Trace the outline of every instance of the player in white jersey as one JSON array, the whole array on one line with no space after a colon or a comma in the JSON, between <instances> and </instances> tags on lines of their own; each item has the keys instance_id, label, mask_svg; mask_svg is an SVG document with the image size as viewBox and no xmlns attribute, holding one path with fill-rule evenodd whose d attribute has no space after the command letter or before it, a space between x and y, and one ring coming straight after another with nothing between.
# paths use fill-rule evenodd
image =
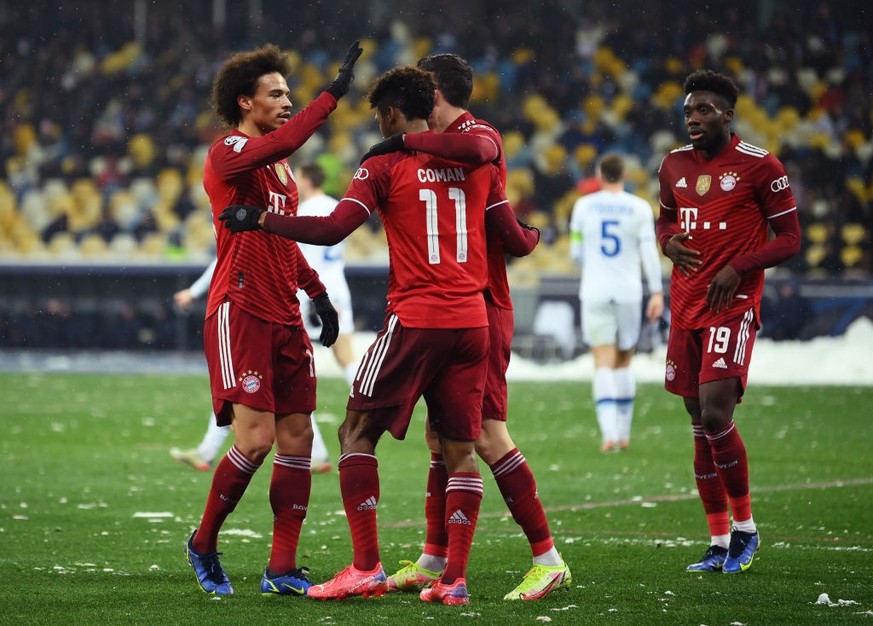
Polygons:
<instances>
[{"instance_id":1,"label":"player in white jersey","mask_svg":"<svg viewBox=\"0 0 873 626\"><path fill-rule=\"evenodd\" d=\"M332 246L323 246L299 243L300 249L312 269L316 271L330 296L339 318L339 334L331 349L347 383L351 384L357 371L357 360L353 357L352 344L352 335L354 331L354 321L350 291L345 276L344 241ZM323 192L325 172L316 162L296 167L295 174L299 195L298 216L329 216L339 201ZM320 323L308 297L301 292L297 294L301 307L301 314L305 326L311 337L317 338L321 332Z\"/></svg>"},{"instance_id":2,"label":"player in white jersey","mask_svg":"<svg viewBox=\"0 0 873 626\"><path fill-rule=\"evenodd\" d=\"M176 460L202 471L208 471L223 445L229 432L229 426L217 426L215 415L211 413L209 417L207 430L203 438L196 448L185 449L174 447L170 449L170 455ZM207 267L198 279L187 288L176 292L173 297L175 305L182 311L188 311L195 300L205 296L209 289L217 262L217 257Z\"/></svg>"},{"instance_id":3,"label":"player in white jersey","mask_svg":"<svg viewBox=\"0 0 873 626\"><path fill-rule=\"evenodd\" d=\"M595 364L593 392L602 439L602 452L628 448L636 390L636 380L630 365L641 327L641 303L643 296L641 267L645 274L649 295L646 307L646 318L650 321L659 320L664 308L662 279L654 232L654 219L651 207L643 199L624 191L624 161L619 155L607 154L598 163L598 173L602 186L602 190L581 197L574 205L570 223L572 257L584 268L580 289L583 339L591 348Z\"/></svg>"}]
</instances>

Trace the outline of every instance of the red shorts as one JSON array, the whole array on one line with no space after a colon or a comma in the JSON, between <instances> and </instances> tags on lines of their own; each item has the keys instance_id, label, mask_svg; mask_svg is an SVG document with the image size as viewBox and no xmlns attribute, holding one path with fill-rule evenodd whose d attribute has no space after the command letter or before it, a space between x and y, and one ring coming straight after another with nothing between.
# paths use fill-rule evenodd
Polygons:
<instances>
[{"instance_id":1,"label":"red shorts","mask_svg":"<svg viewBox=\"0 0 873 626\"><path fill-rule=\"evenodd\" d=\"M699 385L727 378L739 378L741 385L740 396L744 390L747 382L749 365L757 331L759 326L753 309L747 309L736 316L722 321L719 326L693 330L688 330L671 327L669 335L666 358L665 387L669 392L688 398L697 398Z\"/></svg>"},{"instance_id":2,"label":"red shorts","mask_svg":"<svg viewBox=\"0 0 873 626\"><path fill-rule=\"evenodd\" d=\"M395 314L389 314L384 327L363 356L350 393L347 408L355 411L380 412L386 429L397 439L405 438L414 407L420 397L424 397L432 430L452 440L474 441L481 432L482 397L486 375L488 351L488 328L442 329L427 329L403 328Z\"/></svg>"},{"instance_id":3,"label":"red shorts","mask_svg":"<svg viewBox=\"0 0 873 626\"><path fill-rule=\"evenodd\" d=\"M511 346L514 329L514 322L513 311L497 307L486 296L486 307L489 325L490 346L488 360L488 369L483 400L482 420L488 419L506 422L507 418L507 389L506 372L508 368L511 355Z\"/></svg>"},{"instance_id":4,"label":"red shorts","mask_svg":"<svg viewBox=\"0 0 873 626\"><path fill-rule=\"evenodd\" d=\"M313 412L316 405L316 377L312 346L303 327L286 326L260 320L230 302L225 302L204 322L204 349L211 382L214 410L219 426L231 423L231 404L239 404L278 415Z\"/></svg>"}]
</instances>

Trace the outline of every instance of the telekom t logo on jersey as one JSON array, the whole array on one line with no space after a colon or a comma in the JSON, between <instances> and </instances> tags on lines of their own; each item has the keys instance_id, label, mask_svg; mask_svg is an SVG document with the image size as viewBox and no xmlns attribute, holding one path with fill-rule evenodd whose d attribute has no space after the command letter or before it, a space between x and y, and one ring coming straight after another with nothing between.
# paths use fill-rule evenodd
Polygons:
<instances>
[{"instance_id":1,"label":"telekom t logo on jersey","mask_svg":"<svg viewBox=\"0 0 873 626\"><path fill-rule=\"evenodd\" d=\"M688 232L699 229L706 230L714 229L726 230L728 224L723 221L714 223L707 221L697 223L699 208L679 207L679 213L680 225L684 232Z\"/></svg>"},{"instance_id":2,"label":"telekom t logo on jersey","mask_svg":"<svg viewBox=\"0 0 873 626\"><path fill-rule=\"evenodd\" d=\"M285 215L284 209L287 200L287 196L269 190L269 205L268 210L281 215Z\"/></svg>"}]
</instances>

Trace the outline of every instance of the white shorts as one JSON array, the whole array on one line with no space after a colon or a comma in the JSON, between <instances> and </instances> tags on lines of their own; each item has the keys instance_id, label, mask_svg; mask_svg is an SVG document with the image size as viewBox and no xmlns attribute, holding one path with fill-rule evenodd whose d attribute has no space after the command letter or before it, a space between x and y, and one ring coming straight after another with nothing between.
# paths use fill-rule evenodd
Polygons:
<instances>
[{"instance_id":1,"label":"white shorts","mask_svg":"<svg viewBox=\"0 0 873 626\"><path fill-rule=\"evenodd\" d=\"M354 318L350 292L347 281L343 280L324 281L330 301L338 313L339 329L339 334L352 334L354 330ZM300 310L305 328L311 340L317 340L321 332L321 324L316 314L311 299L300 289L297 294L300 305Z\"/></svg>"},{"instance_id":2,"label":"white shorts","mask_svg":"<svg viewBox=\"0 0 873 626\"><path fill-rule=\"evenodd\" d=\"M635 347L640 336L642 316L641 303L615 302L596 302L588 304L582 301L582 314L581 325L584 342L590 347L606 345L616 345L619 350L626 351Z\"/></svg>"}]
</instances>

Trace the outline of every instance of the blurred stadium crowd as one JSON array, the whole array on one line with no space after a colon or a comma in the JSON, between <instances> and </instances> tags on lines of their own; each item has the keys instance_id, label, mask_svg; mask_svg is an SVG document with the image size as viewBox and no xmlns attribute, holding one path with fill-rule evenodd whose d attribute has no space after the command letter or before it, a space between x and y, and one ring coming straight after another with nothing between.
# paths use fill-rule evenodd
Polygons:
<instances>
[{"instance_id":1,"label":"blurred stadium crowd","mask_svg":"<svg viewBox=\"0 0 873 626\"><path fill-rule=\"evenodd\" d=\"M232 51L272 41L288 51L295 67L289 82L296 108L307 104L331 79L350 40L361 37L365 47L352 93L292 161L318 160L329 173L328 192L341 195L363 152L380 137L364 97L372 78L388 68L433 52L453 51L471 60L477 75L472 112L494 123L504 134L509 167L508 192L519 215L543 229L546 245L514 265L514 271L574 273L568 250L567 224L574 199L591 189L594 162L606 150L617 150L630 158L629 188L657 206L657 169L664 152L687 142L681 124L682 81L689 71L703 66L730 73L741 87L734 127L745 139L778 155L788 168L804 231L804 251L787 266L795 276L869 276L873 266L873 34L871 10L858 0L789 3L778 0L739 1L691 13L680 2L649 0L616 4L549 1L523 8L517 3L488 0L478 7L489 19L465 19L471 2L372 2L367 9L331 3L298 3L291 8L262 7L260 2L233 3L222 24L210 2L134 2L119 11L107 11L102 3L54 5L38 0L25 3L3 2L0 11L0 210L0 262L152 262L172 259L205 262L213 252L212 224L200 177L206 148L221 132L208 104L213 72ZM354 234L348 246L350 263L383 263L387 252L377 223Z\"/></svg>"}]
</instances>

